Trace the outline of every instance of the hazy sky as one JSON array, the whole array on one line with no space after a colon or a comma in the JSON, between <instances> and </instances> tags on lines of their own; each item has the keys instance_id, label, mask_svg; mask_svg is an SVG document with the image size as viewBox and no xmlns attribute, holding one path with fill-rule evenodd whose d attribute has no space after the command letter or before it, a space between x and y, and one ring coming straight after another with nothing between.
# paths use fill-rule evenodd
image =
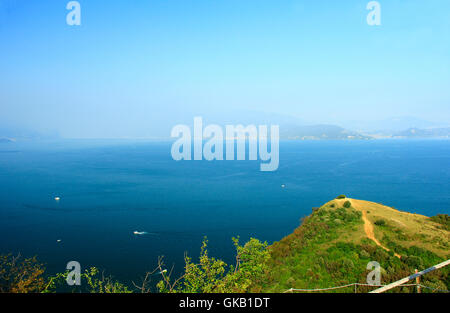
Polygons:
<instances>
[{"instance_id":1,"label":"hazy sky","mask_svg":"<svg viewBox=\"0 0 450 313\"><path fill-rule=\"evenodd\" d=\"M450 0L381 0L381 26L370 26L366 24L367 0L315 1L281 0L133 0L81 0L81 26L67 26L66 21L66 1L0 0L0 124L18 125L39 130L56 130L66 137L145 137L164 133L177 123L189 121L196 115L212 117L208 122L215 123L214 116L242 116L251 121L253 111L298 117L305 121L335 123L342 125L354 120L365 121L401 116L411 116L440 123L448 123L450 115Z\"/></svg>"}]
</instances>

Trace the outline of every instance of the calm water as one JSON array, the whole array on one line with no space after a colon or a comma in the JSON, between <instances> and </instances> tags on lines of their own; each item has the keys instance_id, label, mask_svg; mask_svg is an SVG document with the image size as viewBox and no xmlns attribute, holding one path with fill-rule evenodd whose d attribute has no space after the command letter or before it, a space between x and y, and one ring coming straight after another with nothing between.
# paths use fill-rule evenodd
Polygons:
<instances>
[{"instance_id":1,"label":"calm water","mask_svg":"<svg viewBox=\"0 0 450 313\"><path fill-rule=\"evenodd\" d=\"M310 213L312 207L319 206L340 194L382 203L404 210L430 215L450 212L450 140L411 141L388 141L282 142L280 149L280 166L278 172L259 172L259 162L239 161L204 162L200 161L174 162L170 155L170 143L157 143L126 141L69 141L53 143L0 144L0 253L19 252L27 256L38 255L50 272L64 271L67 261L78 260L83 267L97 265L122 281L139 280L146 270L154 269L158 255L164 255L167 264L181 270L185 251L197 257L203 236L209 236L210 254L232 263L234 253L231 237L240 235L243 240L254 237L271 242L279 240L298 226L300 218ZM135 230L149 232L142 236L132 235ZM53 199L56 195L62 198L58 203Z\"/></svg>"}]
</instances>

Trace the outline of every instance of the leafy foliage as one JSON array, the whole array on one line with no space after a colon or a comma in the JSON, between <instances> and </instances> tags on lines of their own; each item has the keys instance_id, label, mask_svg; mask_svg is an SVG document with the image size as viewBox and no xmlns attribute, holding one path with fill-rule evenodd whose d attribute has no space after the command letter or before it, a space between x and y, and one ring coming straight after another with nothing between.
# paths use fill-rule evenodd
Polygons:
<instances>
[{"instance_id":1,"label":"leafy foliage","mask_svg":"<svg viewBox=\"0 0 450 313\"><path fill-rule=\"evenodd\" d=\"M37 293L42 291L47 287L43 275L45 269L43 265L37 261L36 257L30 258L22 258L19 254L16 258L10 254L6 255L0 255L0 293Z\"/></svg>"},{"instance_id":2,"label":"leafy foliage","mask_svg":"<svg viewBox=\"0 0 450 313\"><path fill-rule=\"evenodd\" d=\"M247 243L242 246L239 243L239 238L232 238L236 249L236 265L228 267L224 261L209 256L207 249L207 239L205 238L202 245L198 264L193 263L191 257L185 256L185 272L179 279L172 281L166 275L157 285L160 292L206 293L217 292L225 293L240 292L258 292L268 268L267 263L269 256L267 249L267 243L263 243L256 239L252 238ZM172 287L179 282L179 286L174 288Z\"/></svg>"},{"instance_id":3,"label":"leafy foliage","mask_svg":"<svg viewBox=\"0 0 450 313\"><path fill-rule=\"evenodd\" d=\"M225 278L223 288L219 291L224 292L261 292L260 287L264 282L268 269L267 263L270 257L267 247L267 242L263 243L256 239L252 238L243 246L239 246L239 238L233 238L234 246L235 244L237 254L236 257L236 266L231 266L228 274Z\"/></svg>"},{"instance_id":4,"label":"leafy foliage","mask_svg":"<svg viewBox=\"0 0 450 313\"><path fill-rule=\"evenodd\" d=\"M131 292L126 286L108 277L102 276L97 268L92 267L81 274L81 286L68 287L66 280L69 272L63 273L59 273L52 276L45 276L45 268L35 257L31 258L22 258L20 255L16 257L9 255L0 255L0 293L50 293L59 291L70 292L109 293L127 293Z\"/></svg>"},{"instance_id":5,"label":"leafy foliage","mask_svg":"<svg viewBox=\"0 0 450 313\"><path fill-rule=\"evenodd\" d=\"M94 267L91 267L80 274L81 282L81 286L68 286L66 282L69 272L61 273L49 277L46 290L44 291L45 293L60 291L71 292L94 293L131 293L127 286L115 280L110 276L104 276L104 274L100 272L98 268Z\"/></svg>"},{"instance_id":6,"label":"leafy foliage","mask_svg":"<svg viewBox=\"0 0 450 313\"><path fill-rule=\"evenodd\" d=\"M450 216L446 214L439 214L437 215L430 218L430 219L435 222L444 226L442 227L447 230L450 230Z\"/></svg>"},{"instance_id":7,"label":"leafy foliage","mask_svg":"<svg viewBox=\"0 0 450 313\"><path fill-rule=\"evenodd\" d=\"M192 293L210 293L214 291L222 281L225 271L226 264L222 261L208 256L207 245L208 241L205 237L202 244L199 260L199 264L193 263L191 258L186 255L185 258L185 271L183 284L184 286L177 291Z\"/></svg>"},{"instance_id":8,"label":"leafy foliage","mask_svg":"<svg viewBox=\"0 0 450 313\"><path fill-rule=\"evenodd\" d=\"M443 259L430 251L413 246L407 247L399 246L397 242L389 242L388 247L393 250L388 252L367 238L356 240L352 238L362 231L362 214L351 207L347 208L342 207L335 209L335 202L323 206L304 219L302 225L291 234L268 248L271 254L269 275L262 290L269 292L282 292L291 288L308 289L335 286L358 282L366 284L366 278L369 271L366 267L370 261L376 261L380 263L382 270L382 283L389 283L403 278L412 274L416 268L423 269L443 261ZM423 284L431 286L439 286L440 291L450 289L449 282L449 268L427 274L422 279ZM411 286L393 290L390 292L415 292ZM357 292L368 292L374 288L358 286ZM354 292L353 287L346 289L341 289L335 292ZM402 254L401 260L395 256L393 251Z\"/></svg>"}]
</instances>

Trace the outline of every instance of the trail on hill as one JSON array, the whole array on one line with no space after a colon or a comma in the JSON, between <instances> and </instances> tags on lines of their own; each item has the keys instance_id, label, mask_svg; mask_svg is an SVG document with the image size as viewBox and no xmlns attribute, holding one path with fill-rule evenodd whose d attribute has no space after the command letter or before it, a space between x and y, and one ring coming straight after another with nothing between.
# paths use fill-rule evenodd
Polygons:
<instances>
[{"instance_id":1,"label":"trail on hill","mask_svg":"<svg viewBox=\"0 0 450 313\"><path fill-rule=\"evenodd\" d=\"M364 230L366 234L367 237L373 241L379 246L387 251L391 250L384 246L375 238L373 224L371 223L367 217L367 214L365 210L360 206L358 202L352 199L352 201L351 202L354 208L362 212L362 218L364 222ZM395 257L401 258L400 254L394 253Z\"/></svg>"},{"instance_id":2,"label":"trail on hill","mask_svg":"<svg viewBox=\"0 0 450 313\"><path fill-rule=\"evenodd\" d=\"M362 218L364 222L364 230L368 238L375 242L377 245L388 251L389 251L389 249L381 244L375 237L372 223L368 220L366 213L366 211L362 210Z\"/></svg>"}]
</instances>

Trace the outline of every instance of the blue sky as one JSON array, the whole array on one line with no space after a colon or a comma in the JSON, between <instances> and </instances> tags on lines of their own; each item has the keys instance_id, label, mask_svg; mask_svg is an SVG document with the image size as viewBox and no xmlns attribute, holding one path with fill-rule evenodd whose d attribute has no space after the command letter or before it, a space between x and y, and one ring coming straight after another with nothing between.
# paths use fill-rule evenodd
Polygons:
<instances>
[{"instance_id":1,"label":"blue sky","mask_svg":"<svg viewBox=\"0 0 450 313\"><path fill-rule=\"evenodd\" d=\"M145 137L160 135L176 124L192 120L193 116L212 116L208 122L215 123L214 116L246 117L249 121L255 112L293 116L309 123L334 123L351 128L352 121L373 121L399 116L410 116L448 125L450 113L450 0L381 0L381 26L369 26L366 22L368 1L354 0L337 1L259 0L135 0L81 0L81 26L67 26L66 21L66 1L0 0L0 123L18 125L38 130L56 130L64 137Z\"/></svg>"}]
</instances>

